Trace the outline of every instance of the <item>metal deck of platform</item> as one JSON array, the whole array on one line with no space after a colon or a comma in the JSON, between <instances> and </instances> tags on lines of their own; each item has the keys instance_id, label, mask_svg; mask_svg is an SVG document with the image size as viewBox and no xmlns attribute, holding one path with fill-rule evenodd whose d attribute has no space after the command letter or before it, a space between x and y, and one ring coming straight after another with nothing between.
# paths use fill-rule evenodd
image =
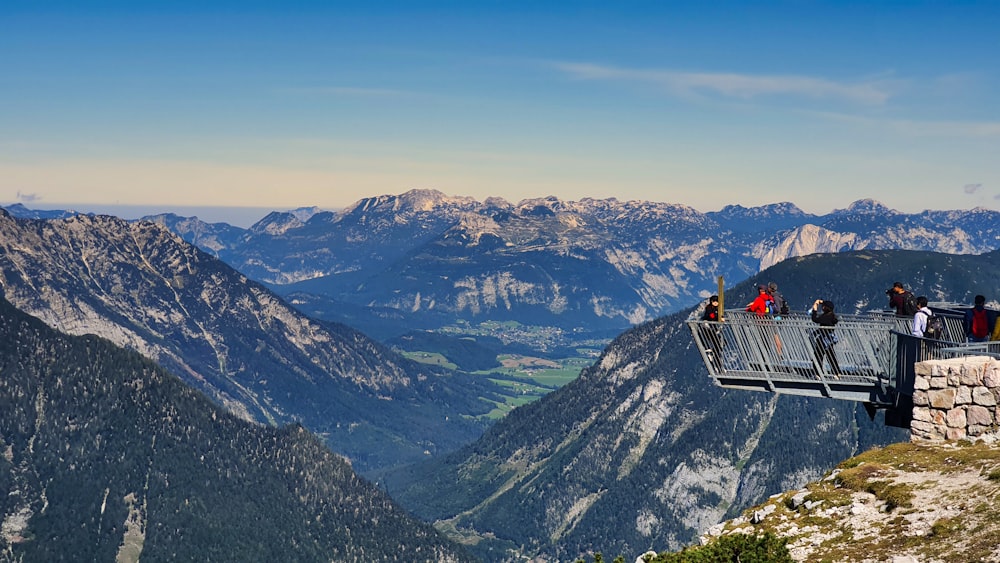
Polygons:
<instances>
[{"instance_id":1,"label":"metal deck of platform","mask_svg":"<svg viewBox=\"0 0 1000 563\"><path fill-rule=\"evenodd\" d=\"M820 360L816 353L816 338L823 330L806 314L795 313L776 319L740 311L727 311L723 322L688 320L689 327L711 377L720 387L857 401L873 409L906 407L913 392L913 366L917 361L973 354L1000 355L1000 343L965 344L961 311L938 307L934 312L946 320L946 332L944 340L932 340L911 336L910 329L912 319L882 312L859 315L838 315L839 321L834 331L837 341L832 347L840 369L835 369L825 357Z\"/></svg>"}]
</instances>

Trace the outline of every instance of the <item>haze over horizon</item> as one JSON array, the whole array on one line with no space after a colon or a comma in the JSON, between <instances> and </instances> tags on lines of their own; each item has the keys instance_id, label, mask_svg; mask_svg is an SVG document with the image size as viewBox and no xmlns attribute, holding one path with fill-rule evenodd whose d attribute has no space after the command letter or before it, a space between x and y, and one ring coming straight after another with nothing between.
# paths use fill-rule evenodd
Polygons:
<instances>
[{"instance_id":1,"label":"haze over horizon","mask_svg":"<svg viewBox=\"0 0 1000 563\"><path fill-rule=\"evenodd\" d=\"M732 203L750 207L786 201L821 215L868 197L907 214L930 209L1000 208L1000 128L995 30L1000 28L1000 8L989 2L856 4L786 2L687 4L648 2L338 2L125 2L112 0L81 4L63 1L11 2L0 5L0 122L0 204L22 203L34 209L216 211L224 215L200 218L246 226L250 212L314 206L333 210L367 197L425 188L481 200L495 195L513 202L552 195L567 200L618 198L684 204L707 213Z\"/></svg>"}]
</instances>

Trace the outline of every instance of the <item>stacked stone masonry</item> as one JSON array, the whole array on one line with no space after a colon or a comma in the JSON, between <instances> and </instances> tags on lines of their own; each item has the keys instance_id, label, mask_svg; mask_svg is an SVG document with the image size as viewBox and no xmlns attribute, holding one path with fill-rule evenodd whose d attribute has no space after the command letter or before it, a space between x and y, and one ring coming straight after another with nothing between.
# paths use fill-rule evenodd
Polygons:
<instances>
[{"instance_id":1,"label":"stacked stone masonry","mask_svg":"<svg viewBox=\"0 0 1000 563\"><path fill-rule=\"evenodd\" d=\"M1000 428L1000 417L998 411L998 399L1000 395L1000 360L989 357L974 356L961 358L920 362L915 367L916 374L911 427L911 441L970 440L983 440L994 441Z\"/></svg>"}]
</instances>

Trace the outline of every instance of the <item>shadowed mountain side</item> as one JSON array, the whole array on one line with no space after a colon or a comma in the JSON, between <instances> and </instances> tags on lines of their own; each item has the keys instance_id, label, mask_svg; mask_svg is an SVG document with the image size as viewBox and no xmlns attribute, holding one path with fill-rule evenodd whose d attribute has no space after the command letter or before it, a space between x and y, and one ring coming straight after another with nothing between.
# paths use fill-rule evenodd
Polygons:
<instances>
[{"instance_id":1,"label":"shadowed mountain side","mask_svg":"<svg viewBox=\"0 0 1000 563\"><path fill-rule=\"evenodd\" d=\"M967 254L955 255L932 252L901 250L872 250L830 254L818 254L790 259L767 270L738 287L746 291L727 293L727 308L743 308L752 298L757 283L776 282L793 310L805 311L815 299L830 299L836 304L836 312L849 314L885 309L889 303L885 291L896 281L900 281L916 295L926 295L930 302L953 302L971 306L975 294L983 294L990 300L1000 300L1000 250L978 255Z\"/></svg>"},{"instance_id":2,"label":"shadowed mountain side","mask_svg":"<svg viewBox=\"0 0 1000 563\"><path fill-rule=\"evenodd\" d=\"M148 356L235 413L248 419L275 424L299 422L326 439L332 448L349 457L360 471L371 471L456 448L478 436L483 426L474 419L493 407L483 399L493 396L492 382L410 362L348 326L313 321L263 287L157 225L99 216L46 221L13 219L4 212L0 216L0 280L7 298L16 306L69 334L97 334Z\"/></svg>"},{"instance_id":3,"label":"shadowed mountain side","mask_svg":"<svg viewBox=\"0 0 1000 563\"><path fill-rule=\"evenodd\" d=\"M7 561L360 561L468 561L472 558L425 523L414 520L300 426L273 428L249 423L232 416L149 360L95 336L75 337L60 334L0 299L0 478L0 559Z\"/></svg>"},{"instance_id":4,"label":"shadowed mountain side","mask_svg":"<svg viewBox=\"0 0 1000 563\"><path fill-rule=\"evenodd\" d=\"M843 401L772 395L758 392L725 390L714 386L683 322L690 311L645 323L619 336L580 378L534 403L514 410L475 443L451 455L395 473L388 482L394 498L425 519L438 521L438 528L477 543L473 550L487 561L502 561L519 554L570 560L592 549L625 556L628 561L649 548L676 549L692 542L711 525L774 494L818 478L842 460L871 447L908 439L907 432L869 419L861 405ZM728 307L741 309L751 298L757 283L775 280L798 310L818 297L835 300L839 312L850 313L884 306L886 288L898 279L938 299L968 300L977 292L1000 296L1000 254L955 256L913 251L871 251L812 256L788 260L726 292Z\"/></svg>"}]
</instances>

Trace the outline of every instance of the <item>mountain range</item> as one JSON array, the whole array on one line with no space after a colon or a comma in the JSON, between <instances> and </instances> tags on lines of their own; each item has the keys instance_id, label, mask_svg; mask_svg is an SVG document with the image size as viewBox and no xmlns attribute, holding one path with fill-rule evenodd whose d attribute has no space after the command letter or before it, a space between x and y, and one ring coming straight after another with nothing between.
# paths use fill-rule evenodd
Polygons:
<instances>
[{"instance_id":1,"label":"mountain range","mask_svg":"<svg viewBox=\"0 0 1000 563\"><path fill-rule=\"evenodd\" d=\"M683 309L713 293L719 275L732 284L788 258L812 254L871 249L925 250L953 254L978 254L1000 248L1000 213L980 208L964 211L926 211L916 214L898 213L873 200L861 200L825 215L808 214L787 202L751 208L731 205L707 214L679 204L587 198L576 202L547 197L511 203L496 197L480 202L471 198L449 196L433 190L414 190L401 194L365 198L335 213L310 209L271 213L247 230L168 215L150 217L254 279L260 281L316 317L348 323L377 338L386 340L413 328L436 329L460 319L472 323L487 319L556 327L571 335L614 334L642 322Z\"/></svg>"},{"instance_id":2,"label":"mountain range","mask_svg":"<svg viewBox=\"0 0 1000 563\"><path fill-rule=\"evenodd\" d=\"M728 304L748 303L756 283L776 280L794 308L821 298L834 300L842 313L884 307L884 290L896 279L938 301L968 302L974 294L1000 295L998 252L974 253L996 243L996 214L980 210L904 216L867 201L823 218L821 231L883 233L883 243L944 245L953 252L854 250L838 242L837 253L785 258L758 274L764 252L798 232L799 249L818 248L809 217L789 205L752 209L725 207L718 219L727 225L706 242L702 223L723 225L708 215L681 208L674 223L665 204L628 202L626 214L616 201L565 203L550 197L507 207L501 199L481 204L464 197L452 205L463 226L435 234L441 197L432 191L369 199L343 212L276 213L247 232L187 220L216 241L217 252L202 252L156 224L87 216L42 221L0 216L0 281L11 302L64 331L99 334L149 355L241 416L278 424L300 422L360 467L378 471L392 497L490 562L536 558L565 560L596 551L631 554L684 546L709 526L768 496L819 477L841 460L867 448L905 439L905 432L882 426L854 404L713 388L683 322L702 295L714 291L716 274L726 271ZM487 380L410 364L353 329L309 318L290 305L307 294L328 305L349 304L351 315L370 311L369 323L398 314L398 325L472 314L447 304L456 279L521 279L515 270L558 282L565 318L547 303L531 303L525 291L494 289L475 319L505 315L528 322L573 322L594 331L623 321L627 325L579 379L508 415L475 441L483 426L477 419L492 391ZM618 266L640 264L631 272L646 283L644 253L627 253L609 230L593 236L595 216L565 211L585 203L632 226L631 241L657 231L659 256L687 257L691 267L670 272L691 281L673 313L647 320L598 314L612 309L582 307L583 294L604 295L606 276L629 288L633 305L641 292L624 281ZM261 236L256 263L284 248L282 266L262 268L288 275L295 263L321 265L324 255L355 256L336 272L278 285L276 277L259 284L211 255L250 267L225 253ZM372 289L411 286L423 288L407 309L391 299L377 300ZM493 205L497 228L467 210ZM768 238L752 225L782 222L791 221ZM325 229L339 217L355 226L330 235ZM353 290L327 294L317 291L341 283ZM402 468L401 463L427 457L431 460ZM347 300L370 290L369 300ZM387 460L397 446L406 455ZM325 251L314 238L326 235ZM424 236L424 245L407 246Z\"/></svg>"},{"instance_id":3,"label":"mountain range","mask_svg":"<svg viewBox=\"0 0 1000 563\"><path fill-rule=\"evenodd\" d=\"M451 450L479 436L483 426L476 418L490 411L495 387L490 381L411 362L350 327L310 319L269 290L152 222L128 222L114 217L78 215L56 220L18 219L0 211L0 281L7 299L20 309L69 334L95 334L148 356L243 419L272 424L300 423L323 438L336 451L348 457L360 471L371 471L421 459L427 455Z\"/></svg>"}]
</instances>

